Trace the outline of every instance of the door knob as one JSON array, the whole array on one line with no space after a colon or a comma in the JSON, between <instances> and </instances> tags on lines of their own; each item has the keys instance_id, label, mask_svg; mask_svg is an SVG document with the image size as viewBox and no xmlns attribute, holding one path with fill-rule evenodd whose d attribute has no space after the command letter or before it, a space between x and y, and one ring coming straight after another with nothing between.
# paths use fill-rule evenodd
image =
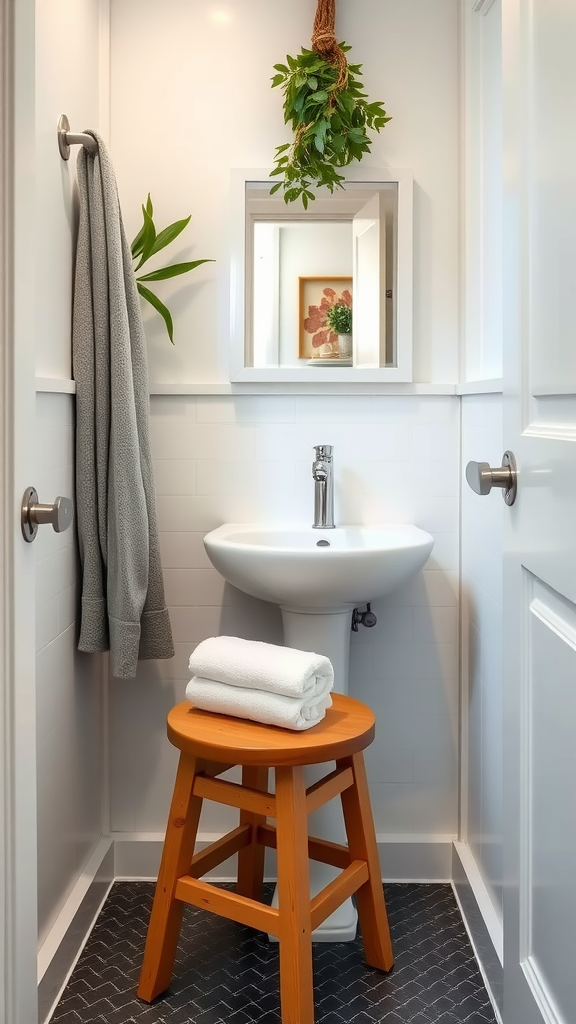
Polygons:
<instances>
[{"instance_id":1,"label":"door knob","mask_svg":"<svg viewBox=\"0 0 576 1024\"><path fill-rule=\"evenodd\" d=\"M32 542L35 538L40 524L51 524L55 532L64 532L72 522L74 510L72 499L58 495L53 504L39 504L37 491L32 487L28 487L24 493L21 508L21 525L24 538L27 542Z\"/></svg>"},{"instance_id":2,"label":"door knob","mask_svg":"<svg viewBox=\"0 0 576 1024\"><path fill-rule=\"evenodd\" d=\"M487 495L493 487L503 488L503 498L507 505L514 504L517 492L517 468L513 453L508 450L503 454L501 467L491 468L488 463L471 461L466 465L466 479L470 487L479 495Z\"/></svg>"}]
</instances>

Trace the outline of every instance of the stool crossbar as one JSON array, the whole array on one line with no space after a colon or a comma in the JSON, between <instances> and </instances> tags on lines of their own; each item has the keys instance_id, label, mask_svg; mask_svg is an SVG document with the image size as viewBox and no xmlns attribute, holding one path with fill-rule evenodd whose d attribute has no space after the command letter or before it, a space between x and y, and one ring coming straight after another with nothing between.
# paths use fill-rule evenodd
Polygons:
<instances>
[{"instance_id":1,"label":"stool crossbar","mask_svg":"<svg viewBox=\"0 0 576 1024\"><path fill-rule=\"evenodd\" d=\"M320 726L301 734L200 711L187 702L174 708L168 719L168 737L181 751L137 996L150 1003L170 985L184 905L189 904L275 936L279 939L282 1024L314 1024L311 933L353 893L356 898L366 960L373 967L388 972L394 964L362 750L373 740L374 720L371 710L353 699L334 694L334 703ZM197 854L193 852L204 798L240 809L239 826ZM307 835L307 815L338 795L341 799L348 846ZM262 903L265 848L277 850L278 909ZM200 878L236 853L239 859L235 892L214 886ZM341 869L340 874L311 900L309 895L308 859L317 860ZM306 789L305 765L336 761L336 769ZM242 784L232 783L218 777L234 765L242 765ZM275 793L268 792L269 769L275 770Z\"/></svg>"}]
</instances>

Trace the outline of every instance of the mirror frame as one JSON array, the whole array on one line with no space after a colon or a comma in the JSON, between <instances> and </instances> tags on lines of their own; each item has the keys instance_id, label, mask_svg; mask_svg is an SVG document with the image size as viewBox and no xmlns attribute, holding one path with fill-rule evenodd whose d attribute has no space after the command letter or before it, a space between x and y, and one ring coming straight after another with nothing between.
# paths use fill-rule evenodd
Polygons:
<instances>
[{"instance_id":1,"label":"mirror frame","mask_svg":"<svg viewBox=\"0 0 576 1024\"><path fill-rule=\"evenodd\" d=\"M246 185L250 182L268 182L273 185L277 179L270 177L270 169L237 168L232 171L231 194L230 315L230 381L235 383L277 382L290 383L365 383L370 382L411 383L413 379L412 364L413 274L413 175L409 169L384 169L359 165L344 169L347 182L396 183L398 192L397 229L397 270L395 314L396 318L396 348L397 362L395 366L335 368L283 366L256 367L247 362L248 340L246 336L247 314L246 298L247 260L251 247L249 234L251 219L246 208Z\"/></svg>"}]
</instances>

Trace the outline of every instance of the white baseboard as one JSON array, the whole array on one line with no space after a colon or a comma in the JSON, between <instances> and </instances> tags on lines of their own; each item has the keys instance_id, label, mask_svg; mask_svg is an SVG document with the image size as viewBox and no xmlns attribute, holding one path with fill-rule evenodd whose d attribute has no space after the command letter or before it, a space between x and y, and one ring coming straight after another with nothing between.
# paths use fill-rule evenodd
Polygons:
<instances>
[{"instance_id":1,"label":"white baseboard","mask_svg":"<svg viewBox=\"0 0 576 1024\"><path fill-rule=\"evenodd\" d=\"M377 837L383 881L392 882L447 882L452 880L452 853L453 835L396 835L382 834ZM116 879L155 879L158 871L164 837L163 833L126 833L111 833L114 840L114 874ZM216 872L205 877L212 881L231 881L234 877L234 860L220 864ZM220 837L220 833L204 833L199 835L197 849L201 850ZM275 881L274 859L273 855L266 861L266 878Z\"/></svg>"},{"instance_id":2,"label":"white baseboard","mask_svg":"<svg viewBox=\"0 0 576 1024\"><path fill-rule=\"evenodd\" d=\"M38 953L38 1019L41 1024L48 1020L90 933L113 881L113 841L109 838L103 838L97 845Z\"/></svg>"},{"instance_id":3,"label":"white baseboard","mask_svg":"<svg viewBox=\"0 0 576 1024\"><path fill-rule=\"evenodd\" d=\"M498 1020L502 1022L503 990L503 929L501 919L494 905L468 844L455 841L453 845L452 882L453 889L496 1015Z\"/></svg>"}]
</instances>

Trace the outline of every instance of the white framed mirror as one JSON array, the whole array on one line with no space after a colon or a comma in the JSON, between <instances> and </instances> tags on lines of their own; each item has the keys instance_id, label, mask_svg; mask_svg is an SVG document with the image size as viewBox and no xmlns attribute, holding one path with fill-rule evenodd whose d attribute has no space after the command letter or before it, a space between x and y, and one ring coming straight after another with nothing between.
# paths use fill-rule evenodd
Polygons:
<instances>
[{"instance_id":1,"label":"white framed mirror","mask_svg":"<svg viewBox=\"0 0 576 1024\"><path fill-rule=\"evenodd\" d=\"M412 381L412 231L413 181L411 171L357 167L347 168L345 188L332 194L319 192L306 211L299 203L286 205L280 194L270 195L271 180L268 171L243 169L232 172L233 240L231 259L231 381L342 382L382 381L403 383Z\"/></svg>"}]
</instances>

